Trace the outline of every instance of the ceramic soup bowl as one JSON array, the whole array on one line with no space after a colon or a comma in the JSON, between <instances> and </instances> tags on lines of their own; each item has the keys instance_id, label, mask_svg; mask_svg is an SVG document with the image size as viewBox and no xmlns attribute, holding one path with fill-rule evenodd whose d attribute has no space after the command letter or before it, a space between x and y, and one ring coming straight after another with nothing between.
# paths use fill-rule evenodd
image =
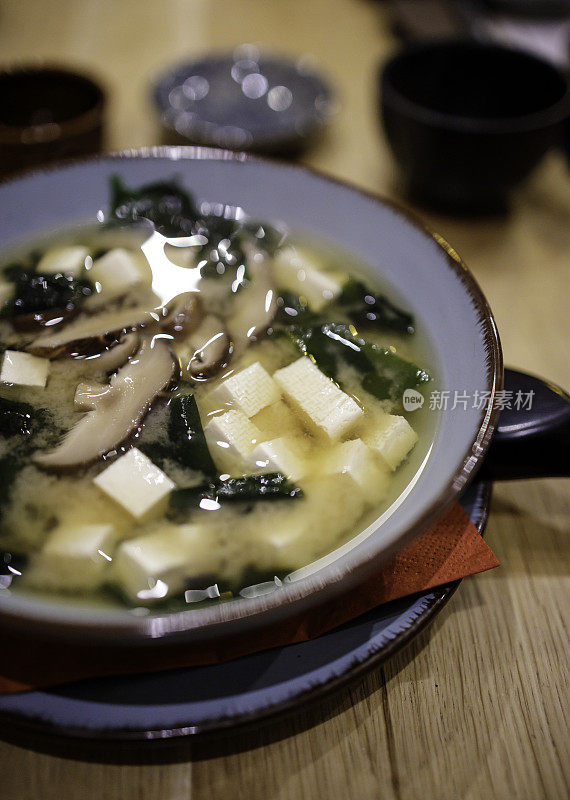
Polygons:
<instances>
[{"instance_id":1,"label":"ceramic soup bowl","mask_svg":"<svg viewBox=\"0 0 570 800\"><path fill-rule=\"evenodd\" d=\"M448 410L434 411L433 435L428 443L413 454L408 465L410 480L406 489L383 514L352 540L269 594L170 613L155 611L142 616L119 608L89 608L4 590L0 597L1 622L48 634L125 642L173 641L179 638L194 640L238 634L284 619L351 590L373 572L383 560L435 521L459 496L481 464L489 445L497 417L492 401L503 380L501 348L492 314L483 294L459 256L442 238L428 231L390 203L352 187L302 168L224 151L185 147L148 149L100 157L34 173L0 185L0 245L3 249L43 233L96 220L98 210L107 208L110 176L118 173L129 186L176 178L200 201L219 202L241 207L255 219L283 222L291 230L317 237L350 252L376 272L388 294L400 300L416 316L417 332L426 346L439 392L459 392L471 398L487 391L488 404L449 404Z\"/></svg>"}]
</instances>

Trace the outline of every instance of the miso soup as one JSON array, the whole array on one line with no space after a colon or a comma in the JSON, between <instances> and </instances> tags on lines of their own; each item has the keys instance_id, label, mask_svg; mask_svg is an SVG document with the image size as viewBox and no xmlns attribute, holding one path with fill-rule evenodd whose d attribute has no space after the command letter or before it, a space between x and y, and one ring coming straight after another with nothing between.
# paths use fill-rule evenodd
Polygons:
<instances>
[{"instance_id":1,"label":"miso soup","mask_svg":"<svg viewBox=\"0 0 570 800\"><path fill-rule=\"evenodd\" d=\"M410 479L409 454L426 453L432 437L425 413L404 413L402 399L405 389L425 389L432 368L411 315L383 293L368 269L349 254L276 225L252 220L242 209L197 203L176 184L157 184L132 190L115 181L106 220L26 243L4 260L0 275L0 549L4 554L0 591L40 593L80 602L175 608L278 588L283 577L328 553L358 533L394 501Z\"/></svg>"}]
</instances>

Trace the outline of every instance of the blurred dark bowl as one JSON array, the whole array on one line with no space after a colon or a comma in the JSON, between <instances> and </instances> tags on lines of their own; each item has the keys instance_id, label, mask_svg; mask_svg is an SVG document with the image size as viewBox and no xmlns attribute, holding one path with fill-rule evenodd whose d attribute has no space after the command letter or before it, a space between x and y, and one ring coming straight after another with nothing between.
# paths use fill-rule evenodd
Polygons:
<instances>
[{"instance_id":1,"label":"blurred dark bowl","mask_svg":"<svg viewBox=\"0 0 570 800\"><path fill-rule=\"evenodd\" d=\"M103 90L90 78L69 70L55 67L29 66L0 71L0 174L4 175L57 160L93 154L101 150L102 144L105 98Z\"/></svg>"},{"instance_id":2,"label":"blurred dark bowl","mask_svg":"<svg viewBox=\"0 0 570 800\"><path fill-rule=\"evenodd\" d=\"M548 149L561 138L564 122L568 119L570 91L567 77L554 66L528 53L498 45L459 40L444 40L410 45L393 57L381 70L380 99L383 123L388 140L402 173L405 191L411 199L444 210L457 212L494 211L504 209L509 194L533 169Z\"/></svg>"},{"instance_id":3,"label":"blurred dark bowl","mask_svg":"<svg viewBox=\"0 0 570 800\"><path fill-rule=\"evenodd\" d=\"M152 102L162 124L164 141L169 144L197 144L281 156L297 155L315 140L327 123L333 106L333 94L325 80L303 58L295 60L278 56L261 54L255 45L241 45L231 53L210 54L200 59L175 65L158 77L152 89Z\"/></svg>"}]
</instances>

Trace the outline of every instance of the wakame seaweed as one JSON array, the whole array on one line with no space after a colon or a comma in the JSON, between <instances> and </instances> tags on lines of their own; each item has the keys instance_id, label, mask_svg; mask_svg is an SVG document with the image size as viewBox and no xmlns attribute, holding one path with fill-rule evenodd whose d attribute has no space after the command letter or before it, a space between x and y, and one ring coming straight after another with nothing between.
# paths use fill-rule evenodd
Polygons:
<instances>
[{"instance_id":1,"label":"wakame seaweed","mask_svg":"<svg viewBox=\"0 0 570 800\"><path fill-rule=\"evenodd\" d=\"M94 292L94 287L89 281L75 278L59 273L53 274L41 274L24 268L20 266L12 266L4 271L4 277L14 284L14 293L13 297L3 310L3 315L10 317L52 310L63 310L72 311Z\"/></svg>"},{"instance_id":2,"label":"wakame seaweed","mask_svg":"<svg viewBox=\"0 0 570 800\"><path fill-rule=\"evenodd\" d=\"M266 473L268 474L253 475L219 481L216 486L216 491L215 495L218 502L231 501L254 501L264 499L291 499L303 497L303 491L293 484L283 475L279 473Z\"/></svg>"},{"instance_id":3,"label":"wakame seaweed","mask_svg":"<svg viewBox=\"0 0 570 800\"><path fill-rule=\"evenodd\" d=\"M301 354L308 356L316 363L320 370L342 387L340 376L342 362L354 368L360 376L363 388L378 399L399 402L406 388L414 388L430 380L429 374L419 366L399 356L391 350L366 341L358 336L352 327L344 323L325 321L297 297L286 293L281 293L281 302L271 335L287 338Z\"/></svg>"},{"instance_id":4,"label":"wakame seaweed","mask_svg":"<svg viewBox=\"0 0 570 800\"><path fill-rule=\"evenodd\" d=\"M159 441L147 441L143 435L137 446L155 463L163 470L168 461L176 462L180 467L202 472L208 478L214 478L219 474L207 445L195 397L191 393L174 398L167 406L167 439Z\"/></svg>"},{"instance_id":5,"label":"wakame seaweed","mask_svg":"<svg viewBox=\"0 0 570 800\"><path fill-rule=\"evenodd\" d=\"M4 437L9 437L18 435L23 436L29 436L33 434L45 420L46 412L42 409L36 409L29 403L13 401L0 397L0 435Z\"/></svg>"},{"instance_id":6,"label":"wakame seaweed","mask_svg":"<svg viewBox=\"0 0 570 800\"><path fill-rule=\"evenodd\" d=\"M387 329L410 335L414 333L414 319L412 315L396 306L385 295L373 293L361 282L351 277L345 284L339 297L336 302L353 322L360 326L373 326L383 329Z\"/></svg>"},{"instance_id":7,"label":"wakame seaweed","mask_svg":"<svg viewBox=\"0 0 570 800\"><path fill-rule=\"evenodd\" d=\"M172 400L168 407L168 439L166 443L161 442L139 443L139 448L160 467L170 460L185 468L201 471L207 478L204 482L196 486L175 489L170 496L170 513L175 516L200 506L201 501L207 499L218 502L251 502L266 499L290 499L303 496L302 490L288 481L284 476L278 473L273 473L220 480L219 472L214 463L207 444L194 395L183 395Z\"/></svg>"},{"instance_id":8,"label":"wakame seaweed","mask_svg":"<svg viewBox=\"0 0 570 800\"><path fill-rule=\"evenodd\" d=\"M277 302L277 308L273 323L274 325L293 326L300 329L305 328L325 322L323 317L310 309L309 305L293 292L280 290Z\"/></svg>"},{"instance_id":9,"label":"wakame seaweed","mask_svg":"<svg viewBox=\"0 0 570 800\"><path fill-rule=\"evenodd\" d=\"M35 438L42 428L49 427L54 430L54 435L58 432L53 429L52 417L46 409L33 407L31 404L0 398L0 436L6 439L20 438L16 443L10 442L9 450L0 459L0 520L2 515L2 506L8 501L12 486L22 468L28 463L30 455L36 450Z\"/></svg>"},{"instance_id":10,"label":"wakame seaweed","mask_svg":"<svg viewBox=\"0 0 570 800\"><path fill-rule=\"evenodd\" d=\"M195 232L204 237L206 241L197 249L197 256L201 271L201 276L205 278L216 278L229 273L235 277L238 267L242 267L242 274L240 283L247 279L246 271L246 254L243 247L243 241L247 236L242 225L233 219L214 215L207 215L197 221Z\"/></svg>"},{"instance_id":11,"label":"wakame seaweed","mask_svg":"<svg viewBox=\"0 0 570 800\"><path fill-rule=\"evenodd\" d=\"M174 459L183 466L199 470L207 476L213 476L218 474L217 470L209 451L202 425L195 397L191 395L183 395L172 400L169 405L168 438L172 447Z\"/></svg>"},{"instance_id":12,"label":"wakame seaweed","mask_svg":"<svg viewBox=\"0 0 570 800\"><path fill-rule=\"evenodd\" d=\"M303 339L307 354L311 356L322 371L338 382L338 359L342 360L358 372L364 389L380 400L401 401L405 389L414 388L430 380L429 374L419 366L399 356L391 350L366 341L352 334L348 326L327 323Z\"/></svg>"},{"instance_id":13,"label":"wakame seaweed","mask_svg":"<svg viewBox=\"0 0 570 800\"><path fill-rule=\"evenodd\" d=\"M175 490L170 494L169 503L170 514L175 517L186 513L199 506L203 500L208 500L222 504L226 502L244 502L249 503L267 500L299 499L303 497L303 491L292 483L283 475L279 473L266 473L268 474L253 475L213 481L195 487L183 488Z\"/></svg>"},{"instance_id":14,"label":"wakame seaweed","mask_svg":"<svg viewBox=\"0 0 570 800\"><path fill-rule=\"evenodd\" d=\"M109 218L112 222L123 224L150 221L158 232L168 237L196 237L195 254L203 278L215 278L229 274L235 278L238 268L242 268L238 287L247 281L245 242L250 240L270 254L284 241L284 234L271 226L253 221L236 219L238 209L228 206L222 206L219 213L200 213L192 196L175 181L150 183L135 189L126 186L118 175L111 178L111 200Z\"/></svg>"},{"instance_id":15,"label":"wakame seaweed","mask_svg":"<svg viewBox=\"0 0 570 800\"><path fill-rule=\"evenodd\" d=\"M198 215L193 198L174 181L166 182L157 182L146 184L137 189L126 186L118 175L113 175L110 181L111 194L109 219L120 224L150 221L158 232L169 237L189 236L193 233Z\"/></svg>"},{"instance_id":16,"label":"wakame seaweed","mask_svg":"<svg viewBox=\"0 0 570 800\"><path fill-rule=\"evenodd\" d=\"M363 387L372 394L380 399L400 400L405 390L410 388L414 388L430 381L430 376L425 370L413 363L400 357L391 350L369 342L362 342L362 352L374 369L364 375L363 382Z\"/></svg>"}]
</instances>

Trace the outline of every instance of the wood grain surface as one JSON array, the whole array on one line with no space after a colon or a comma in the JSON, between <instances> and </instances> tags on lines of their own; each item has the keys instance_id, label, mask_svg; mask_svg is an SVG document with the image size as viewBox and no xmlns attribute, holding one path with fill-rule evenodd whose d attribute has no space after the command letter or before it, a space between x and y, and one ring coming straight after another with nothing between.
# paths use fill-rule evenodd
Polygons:
<instances>
[{"instance_id":1,"label":"wood grain surface","mask_svg":"<svg viewBox=\"0 0 570 800\"><path fill-rule=\"evenodd\" d=\"M478 800L561 800L568 796L567 661L569 493L565 480L547 480L496 485L487 538L503 565L497 570L466 580L434 625L405 651L352 688L267 730L208 746L192 747L180 763L121 766L67 760L0 743L0 796L5 800L90 800L172 800L215 797L295 799ZM386 5L362 0L162 0L153 3L142 0L3 0L0 4L0 58L3 65L42 58L87 69L107 85L110 97L107 148L113 149L157 143L161 139L147 99L152 75L179 58L254 41L274 51L296 55L311 53L339 92L339 107L326 136L305 157L306 163L379 193L399 197L394 167L379 127L375 106L375 78L378 66L398 45L391 35ZM563 158L552 153L517 195L508 216L484 220L456 220L419 211L464 257L488 296L500 329L507 364L541 374L569 388L568 319L570 249L570 181Z\"/></svg>"}]
</instances>

